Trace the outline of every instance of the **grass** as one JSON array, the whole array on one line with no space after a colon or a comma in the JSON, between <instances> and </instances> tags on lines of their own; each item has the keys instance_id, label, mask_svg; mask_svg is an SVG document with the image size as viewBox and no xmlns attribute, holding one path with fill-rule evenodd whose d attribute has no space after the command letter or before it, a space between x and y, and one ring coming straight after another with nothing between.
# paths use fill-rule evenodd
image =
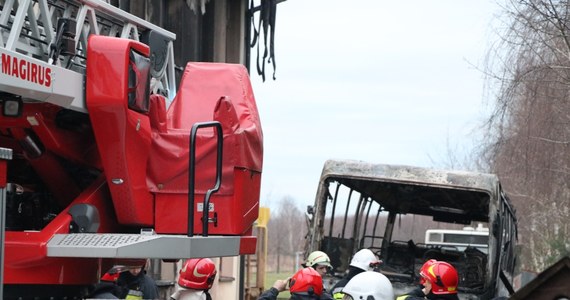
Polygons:
<instances>
[{"instance_id":1,"label":"grass","mask_svg":"<svg viewBox=\"0 0 570 300\"><path fill-rule=\"evenodd\" d=\"M293 275L293 272L273 273L271 273L267 272L265 278L265 290L266 290L272 287L275 281L279 279L285 279ZM277 299L289 299L290 295L289 291L287 289L286 291L280 292Z\"/></svg>"}]
</instances>

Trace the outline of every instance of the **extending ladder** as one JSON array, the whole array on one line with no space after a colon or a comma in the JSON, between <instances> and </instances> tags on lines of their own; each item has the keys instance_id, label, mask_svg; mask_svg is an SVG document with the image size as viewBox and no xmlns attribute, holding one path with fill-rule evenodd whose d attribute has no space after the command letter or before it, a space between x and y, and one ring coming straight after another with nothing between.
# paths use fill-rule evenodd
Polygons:
<instances>
[{"instance_id":1,"label":"extending ladder","mask_svg":"<svg viewBox=\"0 0 570 300\"><path fill-rule=\"evenodd\" d=\"M132 39L149 45L151 52L151 90L162 93L171 101L176 94L175 71L173 45L176 35L155 25L101 0L0 0L1 9L0 16L0 51L2 55L0 74L0 92L15 94L29 101L47 101L76 111L87 112L84 97L84 79L88 36L93 34ZM55 83L49 88L33 86L21 80L15 80L6 74L11 58L18 62L31 63L37 69L51 71Z\"/></svg>"}]
</instances>

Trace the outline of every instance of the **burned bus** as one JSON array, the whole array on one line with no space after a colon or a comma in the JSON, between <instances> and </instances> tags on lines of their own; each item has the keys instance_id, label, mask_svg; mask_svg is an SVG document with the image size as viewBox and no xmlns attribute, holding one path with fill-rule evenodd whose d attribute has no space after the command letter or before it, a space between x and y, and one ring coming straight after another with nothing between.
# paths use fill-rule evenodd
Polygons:
<instances>
[{"instance_id":1,"label":"burned bus","mask_svg":"<svg viewBox=\"0 0 570 300\"><path fill-rule=\"evenodd\" d=\"M328 160L323 168L314 205L307 208L309 224L305 247L305 254L317 250L325 251L330 257L333 268L325 277L325 283L329 288L347 272L352 255L360 249L365 248L371 249L383 262L378 270L389 278L397 295L406 293L418 285L420 267L429 259L444 260L454 265L459 274L458 292L460 299L488 299L513 293L512 281L516 260L517 224L515 212L496 175L483 173L437 170L417 167L366 163L361 161L343 160ZM464 226L483 226L489 229L484 252L481 245L468 245L461 247L423 242L427 229L461 230Z\"/></svg>"}]
</instances>

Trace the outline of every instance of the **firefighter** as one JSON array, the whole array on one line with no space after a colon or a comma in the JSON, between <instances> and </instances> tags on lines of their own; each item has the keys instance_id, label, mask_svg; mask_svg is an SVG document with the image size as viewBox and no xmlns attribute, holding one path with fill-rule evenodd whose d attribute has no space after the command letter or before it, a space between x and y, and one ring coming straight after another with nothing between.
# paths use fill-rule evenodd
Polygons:
<instances>
[{"instance_id":1,"label":"firefighter","mask_svg":"<svg viewBox=\"0 0 570 300\"><path fill-rule=\"evenodd\" d=\"M344 293L343 295L342 290L351 279L358 274L367 271L372 271L379 266L381 262L371 250L367 249L360 249L353 257L349 265L348 274L344 278L340 280L335 284L331 290L333 298L338 300L343 299Z\"/></svg>"},{"instance_id":2,"label":"firefighter","mask_svg":"<svg viewBox=\"0 0 570 300\"><path fill-rule=\"evenodd\" d=\"M170 298L174 300L211 300L212 298L208 291L212 286L217 274L216 268L214 262L208 258L194 258L194 259L187 259L179 273L178 283L179 289Z\"/></svg>"},{"instance_id":3,"label":"firefighter","mask_svg":"<svg viewBox=\"0 0 570 300\"><path fill-rule=\"evenodd\" d=\"M321 251L314 251L309 254L304 264L301 265L304 267L310 267L314 268L317 272L323 276L327 273L328 270L332 269L332 265L331 265L329 256L325 253Z\"/></svg>"},{"instance_id":4,"label":"firefighter","mask_svg":"<svg viewBox=\"0 0 570 300\"><path fill-rule=\"evenodd\" d=\"M342 290L345 296L341 299L348 300L358 300L362 299L373 300L390 300L394 299L394 294L392 285L388 278L379 272L369 271L365 271L354 276L346 285Z\"/></svg>"},{"instance_id":5,"label":"firefighter","mask_svg":"<svg viewBox=\"0 0 570 300\"><path fill-rule=\"evenodd\" d=\"M88 299L119 299L118 296L122 294L122 291L117 284L118 278L121 272L127 270L127 267L122 265L115 265L102 276L99 282L93 288L93 289L87 296Z\"/></svg>"},{"instance_id":6,"label":"firefighter","mask_svg":"<svg viewBox=\"0 0 570 300\"><path fill-rule=\"evenodd\" d=\"M310 267L306 267L296 272L291 278L284 280L277 280L274 284L272 288L262 293L257 300L276 300L279 293L283 291L288 287L291 295L289 299L292 300L316 300L320 299L323 291L323 284L321 275L314 269Z\"/></svg>"},{"instance_id":7,"label":"firefighter","mask_svg":"<svg viewBox=\"0 0 570 300\"><path fill-rule=\"evenodd\" d=\"M306 260L302 265L304 267L311 267L315 269L323 278L328 271L332 269L332 265L331 265L329 256L325 252L319 251L314 251L309 254ZM331 293L329 292L323 287L323 294L320 299L327 300L333 300ZM324 279L323 282L324 284Z\"/></svg>"},{"instance_id":8,"label":"firefighter","mask_svg":"<svg viewBox=\"0 0 570 300\"><path fill-rule=\"evenodd\" d=\"M414 295L422 297L424 296L423 290L425 287L425 283L426 279L422 276L420 275L419 278L419 286L406 295ZM434 264L438 260L432 259L427 260L422 266L419 271L419 274L425 274L430 266Z\"/></svg>"},{"instance_id":9,"label":"firefighter","mask_svg":"<svg viewBox=\"0 0 570 300\"><path fill-rule=\"evenodd\" d=\"M137 300L140 299L158 299L159 297L158 288L155 281L147 274L145 269L149 261L146 259L134 259L126 261L126 268L120 274L117 280L117 284L121 290L119 297L121 299Z\"/></svg>"},{"instance_id":10,"label":"firefighter","mask_svg":"<svg viewBox=\"0 0 570 300\"><path fill-rule=\"evenodd\" d=\"M397 297L397 300L413 300L420 299L443 300L459 300L457 294L458 278L458 274L455 268L447 262L434 260L433 259L426 262L420 270L420 283L423 287L414 290L408 294Z\"/></svg>"},{"instance_id":11,"label":"firefighter","mask_svg":"<svg viewBox=\"0 0 570 300\"><path fill-rule=\"evenodd\" d=\"M116 283L117 278L118 280L119 273L117 272L117 268L114 267L106 273L101 277L100 282L95 285L92 290L87 297L89 299L120 299L116 296L121 293Z\"/></svg>"}]
</instances>

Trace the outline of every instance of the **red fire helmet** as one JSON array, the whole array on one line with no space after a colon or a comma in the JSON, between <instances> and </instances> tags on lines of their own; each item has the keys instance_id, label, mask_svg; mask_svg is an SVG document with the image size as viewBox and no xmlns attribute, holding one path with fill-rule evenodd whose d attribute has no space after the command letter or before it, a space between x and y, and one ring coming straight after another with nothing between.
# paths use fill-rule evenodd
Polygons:
<instances>
[{"instance_id":1,"label":"red fire helmet","mask_svg":"<svg viewBox=\"0 0 570 300\"><path fill-rule=\"evenodd\" d=\"M182 269L180 270L179 275L178 284L183 287L193 289L202 290L206 290L211 288L215 279L217 273L216 268L214 263L211 259L205 258L195 258L186 260Z\"/></svg>"},{"instance_id":2,"label":"red fire helmet","mask_svg":"<svg viewBox=\"0 0 570 300\"><path fill-rule=\"evenodd\" d=\"M314 269L310 267L307 267L300 270L291 277L290 282L290 291L292 294L305 295L310 295L308 296L316 295L320 297L323 291L323 284L321 275Z\"/></svg>"},{"instance_id":3,"label":"red fire helmet","mask_svg":"<svg viewBox=\"0 0 570 300\"><path fill-rule=\"evenodd\" d=\"M440 261L435 261L432 265L427 267L425 271L419 274L432 284L432 294L457 294L458 274L455 268L450 264L446 262Z\"/></svg>"},{"instance_id":4,"label":"red fire helmet","mask_svg":"<svg viewBox=\"0 0 570 300\"><path fill-rule=\"evenodd\" d=\"M423 273L424 274L428 273L427 272L427 268L434 264L437 260L433 259L430 259L424 263L420 269L420 275ZM424 276L420 276L420 282L421 285L424 285L426 280Z\"/></svg>"}]
</instances>

